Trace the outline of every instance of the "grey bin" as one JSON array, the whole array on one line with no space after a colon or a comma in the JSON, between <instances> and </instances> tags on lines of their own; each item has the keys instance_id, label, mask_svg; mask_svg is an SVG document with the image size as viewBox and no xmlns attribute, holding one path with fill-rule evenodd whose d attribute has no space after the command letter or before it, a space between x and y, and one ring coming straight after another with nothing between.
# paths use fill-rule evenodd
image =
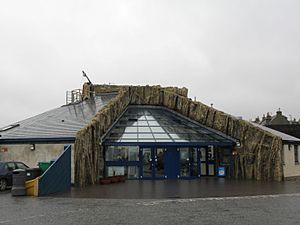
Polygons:
<instances>
[{"instance_id":1,"label":"grey bin","mask_svg":"<svg viewBox=\"0 0 300 225\"><path fill-rule=\"evenodd\" d=\"M29 168L27 169L26 170L26 181L34 179L40 176L42 172L40 168Z\"/></svg>"},{"instance_id":2,"label":"grey bin","mask_svg":"<svg viewBox=\"0 0 300 225\"><path fill-rule=\"evenodd\" d=\"M11 189L12 196L25 196L26 194L26 189L25 185L26 177L26 171L22 169L17 169L13 171L13 182L12 191Z\"/></svg>"}]
</instances>

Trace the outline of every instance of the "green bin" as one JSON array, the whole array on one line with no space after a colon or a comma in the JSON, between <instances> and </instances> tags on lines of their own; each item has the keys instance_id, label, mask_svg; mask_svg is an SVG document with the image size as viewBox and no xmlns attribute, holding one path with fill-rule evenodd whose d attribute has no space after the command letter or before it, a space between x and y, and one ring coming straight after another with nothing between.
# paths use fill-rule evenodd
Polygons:
<instances>
[{"instance_id":1,"label":"green bin","mask_svg":"<svg viewBox=\"0 0 300 225\"><path fill-rule=\"evenodd\" d=\"M49 168L52 163L53 162L38 162L38 167L40 168L42 173L43 173Z\"/></svg>"}]
</instances>

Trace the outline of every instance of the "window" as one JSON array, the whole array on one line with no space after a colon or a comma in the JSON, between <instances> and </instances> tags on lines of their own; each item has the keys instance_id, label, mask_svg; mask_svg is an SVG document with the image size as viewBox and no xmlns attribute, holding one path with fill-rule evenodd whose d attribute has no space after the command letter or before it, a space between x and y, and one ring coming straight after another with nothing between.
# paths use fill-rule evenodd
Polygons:
<instances>
[{"instance_id":1,"label":"window","mask_svg":"<svg viewBox=\"0 0 300 225\"><path fill-rule=\"evenodd\" d=\"M294 154L295 164L299 164L298 148L298 145L294 145Z\"/></svg>"},{"instance_id":2,"label":"window","mask_svg":"<svg viewBox=\"0 0 300 225\"><path fill-rule=\"evenodd\" d=\"M284 145L281 151L282 164L285 165L285 148Z\"/></svg>"},{"instance_id":3,"label":"window","mask_svg":"<svg viewBox=\"0 0 300 225\"><path fill-rule=\"evenodd\" d=\"M16 164L19 170L20 169L27 169L28 167L22 163L18 162Z\"/></svg>"},{"instance_id":4,"label":"window","mask_svg":"<svg viewBox=\"0 0 300 225\"><path fill-rule=\"evenodd\" d=\"M125 175L125 167L117 166L110 166L112 167L107 167L106 174L106 176L121 176Z\"/></svg>"},{"instance_id":5,"label":"window","mask_svg":"<svg viewBox=\"0 0 300 225\"><path fill-rule=\"evenodd\" d=\"M141 108L132 106L122 115L122 117L108 134L105 140L106 143L125 143L135 145L135 143L143 143L166 142L170 143L195 142L197 143L210 142L233 144L233 140L228 139L218 133L199 124L194 123L181 116L176 115L169 111L159 107L145 107Z\"/></svg>"},{"instance_id":6,"label":"window","mask_svg":"<svg viewBox=\"0 0 300 225\"><path fill-rule=\"evenodd\" d=\"M10 171L12 171L16 169L15 164L16 163L11 162L9 163L7 163L7 169Z\"/></svg>"},{"instance_id":7,"label":"window","mask_svg":"<svg viewBox=\"0 0 300 225\"><path fill-rule=\"evenodd\" d=\"M218 151L219 151L220 163L223 165L231 165L232 155L232 150L230 149L219 148Z\"/></svg>"},{"instance_id":8,"label":"window","mask_svg":"<svg viewBox=\"0 0 300 225\"><path fill-rule=\"evenodd\" d=\"M106 161L138 161L139 159L139 153L138 146L109 146L106 151L105 156Z\"/></svg>"},{"instance_id":9,"label":"window","mask_svg":"<svg viewBox=\"0 0 300 225\"><path fill-rule=\"evenodd\" d=\"M107 166L106 169L106 177L117 176L126 176L130 179L135 179L139 177L139 168L136 166Z\"/></svg>"}]
</instances>

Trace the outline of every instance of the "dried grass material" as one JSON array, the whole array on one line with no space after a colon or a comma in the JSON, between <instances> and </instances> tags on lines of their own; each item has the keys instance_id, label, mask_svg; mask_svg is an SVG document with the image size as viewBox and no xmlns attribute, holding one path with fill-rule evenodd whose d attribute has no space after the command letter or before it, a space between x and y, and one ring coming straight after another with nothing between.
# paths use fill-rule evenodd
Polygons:
<instances>
[{"instance_id":1,"label":"dried grass material","mask_svg":"<svg viewBox=\"0 0 300 225\"><path fill-rule=\"evenodd\" d=\"M92 90L97 93L118 91L118 95L113 99L96 114L89 124L77 133L75 144L75 182L80 186L97 183L99 177L103 175L104 160L103 155L103 148L100 144L100 139L126 108L130 104L160 105L176 111L202 124L215 129L241 141L241 146L238 150L239 154L235 158L234 173L237 178L243 178L261 180L274 180L281 181L283 178L283 171L281 155L282 147L282 139L271 134L257 127L246 121L239 119L208 106L200 102L193 101L186 97L188 92L186 88L177 88L171 87L163 88L159 86L127 86L95 85ZM85 84L83 93L90 94L91 87Z\"/></svg>"},{"instance_id":2,"label":"dried grass material","mask_svg":"<svg viewBox=\"0 0 300 225\"><path fill-rule=\"evenodd\" d=\"M82 187L88 184L93 184L97 183L99 177L103 172L104 161L103 156L103 147L100 142L100 138L104 135L111 125L120 115L125 109L129 103L128 91L121 89L118 95L113 99L96 114L88 125L79 131L76 136L74 155L75 167L75 180L76 184Z\"/></svg>"}]
</instances>

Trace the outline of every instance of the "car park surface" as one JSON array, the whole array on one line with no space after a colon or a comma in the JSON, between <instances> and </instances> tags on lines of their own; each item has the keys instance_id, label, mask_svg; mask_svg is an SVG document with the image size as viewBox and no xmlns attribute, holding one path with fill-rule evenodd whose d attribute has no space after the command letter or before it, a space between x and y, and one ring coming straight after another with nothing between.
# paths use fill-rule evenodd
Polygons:
<instances>
[{"instance_id":1,"label":"car park surface","mask_svg":"<svg viewBox=\"0 0 300 225\"><path fill-rule=\"evenodd\" d=\"M68 193L37 198L31 197L12 197L8 190L0 193L0 224L8 225L13 224L35 225L40 224L70 224L74 225L97 224L170 224L174 225L191 224L202 224L206 225L213 224L221 225L228 224L240 225L249 224L261 225L272 224L294 225L299 223L300 217L299 211L300 203L300 181L272 182L240 181L223 181L223 185L218 179L206 179L201 185L196 181L188 181L177 186L168 182L156 181L133 181L108 185L89 187L81 190L81 195L75 193L74 189ZM140 186L140 195L144 191L153 193L139 198L132 194L138 190L135 188L129 191L135 185ZM121 194L116 195L122 190L126 193L132 193L128 199L121 198ZM179 190L184 190L182 197L178 196ZM142 189L145 182L147 182L147 188ZM103 194L95 195L97 190ZM154 192L160 195L155 198ZM124 189L127 185L128 190ZM169 185L169 191L166 190ZM79 187L76 192L80 191Z\"/></svg>"}]
</instances>

